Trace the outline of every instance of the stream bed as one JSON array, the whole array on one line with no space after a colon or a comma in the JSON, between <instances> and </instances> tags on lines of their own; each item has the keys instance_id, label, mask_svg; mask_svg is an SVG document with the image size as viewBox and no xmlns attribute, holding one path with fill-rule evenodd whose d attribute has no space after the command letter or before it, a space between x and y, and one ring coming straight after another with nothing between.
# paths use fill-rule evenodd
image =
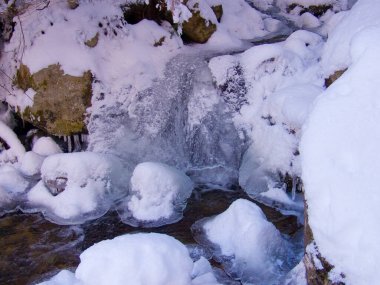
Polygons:
<instances>
[{"instance_id":1,"label":"stream bed","mask_svg":"<svg viewBox=\"0 0 380 285\"><path fill-rule=\"evenodd\" d=\"M2 249L0 261L0 284L34 284L55 274L62 269L74 269L79 263L79 255L86 249L96 243L106 239L111 239L122 234L142 232L156 232L170 235L187 245L195 244L190 228L195 221L218 214L226 210L233 201L240 198L251 200L242 190L227 191L215 190L202 191L198 189L194 191L188 202L183 219L177 223L156 228L135 228L122 223L115 211L111 211L101 218L80 225L66 226L57 225L45 220L41 214L24 214L20 212L8 214L0 218L0 248ZM291 237L302 232L302 226L298 222L296 216L286 216L274 209L257 203L263 211L269 221L273 223L280 232ZM210 259L211 264L216 267L221 266Z\"/></svg>"}]
</instances>

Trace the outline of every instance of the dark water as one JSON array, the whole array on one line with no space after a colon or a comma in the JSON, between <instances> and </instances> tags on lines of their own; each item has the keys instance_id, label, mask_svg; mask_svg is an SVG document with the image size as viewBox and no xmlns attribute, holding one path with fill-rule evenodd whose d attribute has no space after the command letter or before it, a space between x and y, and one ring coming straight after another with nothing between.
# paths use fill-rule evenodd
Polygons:
<instances>
[{"instance_id":1,"label":"dark water","mask_svg":"<svg viewBox=\"0 0 380 285\"><path fill-rule=\"evenodd\" d=\"M119 219L116 212L111 212L100 218L78 226L60 226L47 221L39 214L33 214L13 213L0 218L0 284L32 284L57 273L60 269L69 268L74 269L79 263L79 254L95 243L105 239L110 239L126 233L141 232L155 232L168 234L186 244L194 244L195 242L191 234L190 227L196 220L218 214L226 210L233 201L239 198L249 199L243 191L233 191L229 192L213 190L206 192L195 191L190 199L182 220L174 224L155 228L146 229L136 228L123 224ZM296 216L285 216L272 208L259 204L267 217L283 234L294 235L302 226L298 224Z\"/></svg>"}]
</instances>

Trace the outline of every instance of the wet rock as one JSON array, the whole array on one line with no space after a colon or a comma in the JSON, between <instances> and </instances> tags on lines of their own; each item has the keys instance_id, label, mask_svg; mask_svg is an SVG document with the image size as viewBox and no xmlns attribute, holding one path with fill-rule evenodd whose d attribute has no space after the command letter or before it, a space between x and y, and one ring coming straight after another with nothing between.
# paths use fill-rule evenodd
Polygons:
<instances>
[{"instance_id":1,"label":"wet rock","mask_svg":"<svg viewBox=\"0 0 380 285\"><path fill-rule=\"evenodd\" d=\"M17 71L13 84L25 91L32 88L36 93L34 96L34 102L32 106L26 108L21 114L22 118L37 127L52 135L61 136L66 136L78 133L86 133L86 127L84 122L86 109L90 106L91 102L92 88L91 90L92 76L90 71L85 72L82 76L73 76L65 74L59 64L51 65L31 75L28 66L22 64Z\"/></svg>"},{"instance_id":2,"label":"wet rock","mask_svg":"<svg viewBox=\"0 0 380 285\"><path fill-rule=\"evenodd\" d=\"M348 68L336 71L331 75L327 78L325 80L325 84L326 88L327 88L339 78L340 78L347 69Z\"/></svg>"},{"instance_id":3,"label":"wet rock","mask_svg":"<svg viewBox=\"0 0 380 285\"><path fill-rule=\"evenodd\" d=\"M58 177L53 180L46 180L45 183L46 186L49 190L53 196L55 196L64 191L67 185L67 177Z\"/></svg>"}]
</instances>

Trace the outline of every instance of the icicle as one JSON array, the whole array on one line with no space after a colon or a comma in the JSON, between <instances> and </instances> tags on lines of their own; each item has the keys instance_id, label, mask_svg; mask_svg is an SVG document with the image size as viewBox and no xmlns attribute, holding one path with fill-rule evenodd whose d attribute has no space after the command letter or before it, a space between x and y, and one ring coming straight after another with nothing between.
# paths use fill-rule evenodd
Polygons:
<instances>
[{"instance_id":1,"label":"icicle","mask_svg":"<svg viewBox=\"0 0 380 285\"><path fill-rule=\"evenodd\" d=\"M80 151L81 149L81 144L80 140L79 135L73 135L74 141L74 151L77 152L75 151Z\"/></svg>"},{"instance_id":2,"label":"icicle","mask_svg":"<svg viewBox=\"0 0 380 285\"><path fill-rule=\"evenodd\" d=\"M81 138L82 144L87 144L87 135L85 134L81 134Z\"/></svg>"},{"instance_id":3,"label":"icicle","mask_svg":"<svg viewBox=\"0 0 380 285\"><path fill-rule=\"evenodd\" d=\"M67 136L63 136L64 142L67 142Z\"/></svg>"},{"instance_id":4,"label":"icicle","mask_svg":"<svg viewBox=\"0 0 380 285\"><path fill-rule=\"evenodd\" d=\"M71 153L72 151L72 145L71 136L68 136L67 138L68 148L68 152Z\"/></svg>"},{"instance_id":5,"label":"icicle","mask_svg":"<svg viewBox=\"0 0 380 285\"><path fill-rule=\"evenodd\" d=\"M297 184L297 179L298 178L294 177L292 179L292 198L293 202L295 200Z\"/></svg>"}]
</instances>

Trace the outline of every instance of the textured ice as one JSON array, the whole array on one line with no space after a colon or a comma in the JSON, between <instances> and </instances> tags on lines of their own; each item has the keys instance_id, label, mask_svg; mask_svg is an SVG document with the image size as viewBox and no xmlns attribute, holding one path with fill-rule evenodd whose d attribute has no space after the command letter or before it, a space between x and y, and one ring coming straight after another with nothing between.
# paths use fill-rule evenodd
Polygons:
<instances>
[{"instance_id":1,"label":"textured ice","mask_svg":"<svg viewBox=\"0 0 380 285\"><path fill-rule=\"evenodd\" d=\"M113 200L121 196L126 194L129 177L123 173L123 167L118 159L111 156L104 155L88 152L79 152L81 153L59 154L51 155L44 160L41 170L42 179L37 185L32 188L28 194L29 206L34 211L42 211L46 218L58 224L72 224L84 222L88 219L97 218L107 212Z\"/></svg>"},{"instance_id":2,"label":"textured ice","mask_svg":"<svg viewBox=\"0 0 380 285\"><path fill-rule=\"evenodd\" d=\"M142 233L120 236L110 240L102 241L94 245L83 252L80 257L81 261L74 274L66 270L62 271L50 280L39 284L48 285L122 285L126 284L141 285L219 285L213 274L210 265L206 259L202 258L194 263L191 259L185 246L175 239L167 235L152 233Z\"/></svg>"},{"instance_id":3,"label":"textured ice","mask_svg":"<svg viewBox=\"0 0 380 285\"><path fill-rule=\"evenodd\" d=\"M294 266L289 243L284 239L276 228L271 223L267 221L265 216L259 207L253 203L243 199L239 199L231 204L229 208L221 214L209 219L199 221L191 227L197 241L211 248L214 252L214 258L222 262L226 271L235 278L240 279L244 282L249 282L255 284L277 284L278 280L290 270L292 265Z\"/></svg>"},{"instance_id":4,"label":"textured ice","mask_svg":"<svg viewBox=\"0 0 380 285\"><path fill-rule=\"evenodd\" d=\"M182 218L182 213L186 205L187 200L190 196L193 189L193 182L185 174L178 170L165 164L153 162L145 162L137 165L132 174L130 185L130 191L126 199L119 208L118 212L123 222L136 226L142 226L146 227L153 226L157 227L162 225L176 222Z\"/></svg>"}]
</instances>

